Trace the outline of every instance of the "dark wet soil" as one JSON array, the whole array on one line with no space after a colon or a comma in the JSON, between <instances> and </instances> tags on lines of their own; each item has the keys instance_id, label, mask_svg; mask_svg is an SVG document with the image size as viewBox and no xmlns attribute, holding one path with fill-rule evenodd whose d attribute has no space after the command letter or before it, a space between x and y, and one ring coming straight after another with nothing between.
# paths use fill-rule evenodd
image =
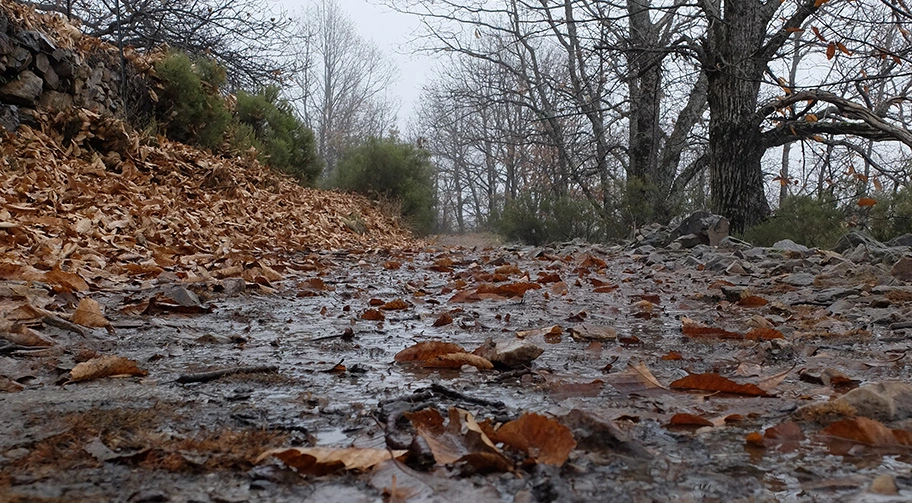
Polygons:
<instances>
[{"instance_id":1,"label":"dark wet soil","mask_svg":"<svg viewBox=\"0 0 912 503\"><path fill-rule=\"evenodd\" d=\"M909 501L912 496L912 465L906 453L835 455L814 436L821 426L803 422L804 440L789 450L749 447L744 437L789 420L797 407L837 396L845 390L800 378L830 369L860 383L910 379L909 339L900 322L908 319L912 298L887 292L904 290L880 264L851 264L824 253L792 254L768 250L746 253L704 248L689 251L629 250L567 245L553 248L465 248L384 255L311 254L295 258L312 271L277 283L249 284L244 292L225 296L210 285L184 285L200 294L203 309L166 307L140 315L117 314L119 309L149 297L167 285L153 281L128 285L95 295L114 324L114 335L99 329L84 338L53 326L40 329L59 345L36 355L0 354L0 370L26 387L21 392L0 394L0 499L7 501L212 501L381 501L395 484L409 491L397 501ZM581 438L563 467L531 466L513 473L460 475L444 468L424 472L391 461L370 472L303 477L274 459L255 461L265 449L284 446L385 447L392 436L390 414L425 406L463 408L477 417L505 421L530 411L564 419L574 409L591 413L615 428ZM443 370L393 362L394 354L420 341L452 341L471 351L488 339L514 339L517 333L560 325L560 336L530 335L529 340L545 351L529 368L481 370L471 367ZM683 392L649 385L631 375L633 365L648 368L663 387L691 373L715 372L745 384L787 373L767 397ZM149 375L63 384L74 363L94 354L115 354L135 360ZM497 278L504 284L534 281L557 274L562 283L544 281L521 297L485 299L468 303L449 302L453 295ZM684 336L681 318L742 334L764 323L782 332L784 340L751 340ZM200 372L251 366L277 366L277 372L240 373L205 382L179 383L180 377ZM582 323L616 329L618 337L595 342L571 338L570 328ZM714 427L669 428L671 416L685 412L714 421ZM898 495L875 495L868 490L874 478L886 473L895 479ZM383 311L384 321L362 320L364 312L399 298L409 307ZM739 305L731 292L745 289L769 302L755 307ZM503 278L483 277L511 264L517 269ZM725 273L733 259L746 265L744 274ZM453 323L435 328L434 323L446 311ZM810 284L795 274L811 274Z\"/></svg>"}]
</instances>

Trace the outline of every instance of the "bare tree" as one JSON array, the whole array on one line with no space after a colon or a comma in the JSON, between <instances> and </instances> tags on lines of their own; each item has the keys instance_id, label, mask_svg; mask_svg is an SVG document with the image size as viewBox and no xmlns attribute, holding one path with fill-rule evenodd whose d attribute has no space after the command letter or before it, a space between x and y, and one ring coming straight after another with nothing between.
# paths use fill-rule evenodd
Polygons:
<instances>
[{"instance_id":1,"label":"bare tree","mask_svg":"<svg viewBox=\"0 0 912 503\"><path fill-rule=\"evenodd\" d=\"M316 131L319 152L326 162L325 175L330 177L345 150L371 136L382 137L394 130L396 119L396 107L387 94L397 76L397 69L377 48L359 36L352 22L334 0L323 0L307 11L302 21L300 39L308 41L307 46L299 49L304 69L293 76L292 81L297 88L292 94L296 94L306 122Z\"/></svg>"},{"instance_id":2,"label":"bare tree","mask_svg":"<svg viewBox=\"0 0 912 503\"><path fill-rule=\"evenodd\" d=\"M254 87L280 80L284 73L292 71L285 56L286 48L293 44L292 32L293 20L281 11L273 10L265 0L58 0L52 3L31 2L36 9L61 13L79 20L85 32L89 35L110 40L117 40L126 45L141 49L150 49L166 44L172 48L194 55L203 55L213 58L226 68L229 81L239 86Z\"/></svg>"}]
</instances>

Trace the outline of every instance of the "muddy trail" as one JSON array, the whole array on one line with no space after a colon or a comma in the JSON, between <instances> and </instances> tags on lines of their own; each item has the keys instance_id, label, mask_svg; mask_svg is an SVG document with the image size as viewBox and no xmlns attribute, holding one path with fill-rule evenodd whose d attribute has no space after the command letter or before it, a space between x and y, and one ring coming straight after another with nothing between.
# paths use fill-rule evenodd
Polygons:
<instances>
[{"instance_id":1,"label":"muddy trail","mask_svg":"<svg viewBox=\"0 0 912 503\"><path fill-rule=\"evenodd\" d=\"M183 283L177 278L125 284L93 294L110 326L88 330L47 314L78 302L72 295L59 295L29 321L24 313L22 333L50 340L53 345L29 346L23 341L0 346L0 499L7 501L241 502L246 501L619 501L909 501L912 496L912 390L908 357L912 289L896 277L905 273L868 256L850 259L833 252L740 247L679 250L567 244L553 247L443 248L388 254L303 254L288 259L298 274L282 280ZM7 283L5 297L19 300L45 292L40 284Z\"/></svg>"}]
</instances>

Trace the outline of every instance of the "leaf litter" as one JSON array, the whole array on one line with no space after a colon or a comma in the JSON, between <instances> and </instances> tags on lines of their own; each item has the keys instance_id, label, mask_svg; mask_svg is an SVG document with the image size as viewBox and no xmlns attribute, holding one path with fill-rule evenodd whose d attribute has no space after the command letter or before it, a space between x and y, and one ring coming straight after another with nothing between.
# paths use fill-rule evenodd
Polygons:
<instances>
[{"instance_id":1,"label":"leaf litter","mask_svg":"<svg viewBox=\"0 0 912 503\"><path fill-rule=\"evenodd\" d=\"M39 116L42 127L3 137L0 176L0 401L0 497L11 499L135 500L298 501L324 494L350 500L435 501L454 496L481 501L676 501L774 501L858 499L873 481L893 477L901 498L910 494L910 406L907 385L912 290L875 259L814 250L789 254L772 249L650 249L645 246L433 247L414 239L391 217L363 197L301 188L251 159L216 157L164 139L145 140L114 119L77 109L59 116ZM497 361L465 348L521 349ZM81 139L63 145L61 123L76 125ZM814 276L811 286L785 280L798 272ZM356 217L368 230L356 235L345 224ZM22 11L25 22L59 24L61 19L34 18ZM736 259L749 274L727 274ZM65 38L57 42L69 47L89 42ZM152 484L157 494L140 493Z\"/></svg>"}]
</instances>

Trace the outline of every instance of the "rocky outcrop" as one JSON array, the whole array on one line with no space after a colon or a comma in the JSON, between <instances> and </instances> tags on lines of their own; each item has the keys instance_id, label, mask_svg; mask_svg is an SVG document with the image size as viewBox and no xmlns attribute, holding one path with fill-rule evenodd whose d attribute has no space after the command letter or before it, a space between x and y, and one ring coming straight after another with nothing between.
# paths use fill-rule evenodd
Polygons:
<instances>
[{"instance_id":1,"label":"rocky outcrop","mask_svg":"<svg viewBox=\"0 0 912 503\"><path fill-rule=\"evenodd\" d=\"M26 7L6 0L0 0L0 130L14 131L22 124L38 127L41 112L52 114L76 107L86 109L103 116L116 116L133 121L144 120L153 105L148 92L151 80L147 74L150 64L136 64L142 58L130 52L122 70L120 52L108 44L81 35L78 29L59 16L38 14ZM121 93L125 87L130 98L126 107Z\"/></svg>"}]
</instances>

